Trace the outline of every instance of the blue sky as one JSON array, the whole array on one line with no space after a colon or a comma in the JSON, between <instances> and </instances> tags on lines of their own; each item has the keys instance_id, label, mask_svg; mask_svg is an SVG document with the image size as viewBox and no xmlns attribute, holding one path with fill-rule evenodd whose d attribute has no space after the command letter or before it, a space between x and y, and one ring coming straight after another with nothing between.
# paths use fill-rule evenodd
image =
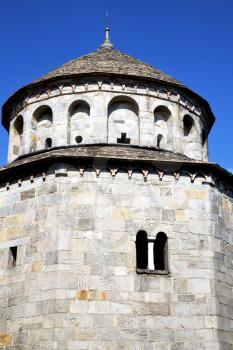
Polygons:
<instances>
[{"instance_id":1,"label":"blue sky","mask_svg":"<svg viewBox=\"0 0 233 350\"><path fill-rule=\"evenodd\" d=\"M0 39L1 43L0 68L0 104L2 105L11 94L19 88L69 60L95 50L102 42L104 30L104 17L107 7L110 13L111 29L111 36L116 48L149 63L175 77L196 92L208 100L217 119L209 137L210 155L210 160L218 163L228 169L233 169L233 115L232 110L233 82L233 0L146 0L142 1L128 0L107 1L103 0L94 1L66 0L8 0L0 2ZM0 165L5 164L7 159L7 133L1 126L0 131Z\"/></svg>"}]
</instances>

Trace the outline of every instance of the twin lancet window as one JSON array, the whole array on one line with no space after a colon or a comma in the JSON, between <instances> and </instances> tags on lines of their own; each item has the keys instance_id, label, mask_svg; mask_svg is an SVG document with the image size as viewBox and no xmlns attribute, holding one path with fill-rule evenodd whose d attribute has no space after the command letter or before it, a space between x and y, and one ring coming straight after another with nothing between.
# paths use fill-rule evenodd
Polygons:
<instances>
[{"instance_id":1,"label":"twin lancet window","mask_svg":"<svg viewBox=\"0 0 233 350\"><path fill-rule=\"evenodd\" d=\"M146 231L138 231L136 239L136 253L137 273L149 273L168 274L168 254L167 249L168 251L167 237L165 233L161 232L158 233L155 240L148 239Z\"/></svg>"}]
</instances>

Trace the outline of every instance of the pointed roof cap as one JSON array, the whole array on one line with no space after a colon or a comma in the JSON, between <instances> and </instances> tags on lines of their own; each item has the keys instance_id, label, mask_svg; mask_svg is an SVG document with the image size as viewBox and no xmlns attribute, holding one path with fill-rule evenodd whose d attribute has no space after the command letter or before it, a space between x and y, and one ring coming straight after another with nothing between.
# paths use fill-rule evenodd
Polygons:
<instances>
[{"instance_id":1,"label":"pointed roof cap","mask_svg":"<svg viewBox=\"0 0 233 350\"><path fill-rule=\"evenodd\" d=\"M106 20L105 35L105 39L104 41L100 47L103 48L114 48L114 45L111 43L110 38L110 33L109 35L110 31L109 21L108 10L106 13Z\"/></svg>"}]
</instances>

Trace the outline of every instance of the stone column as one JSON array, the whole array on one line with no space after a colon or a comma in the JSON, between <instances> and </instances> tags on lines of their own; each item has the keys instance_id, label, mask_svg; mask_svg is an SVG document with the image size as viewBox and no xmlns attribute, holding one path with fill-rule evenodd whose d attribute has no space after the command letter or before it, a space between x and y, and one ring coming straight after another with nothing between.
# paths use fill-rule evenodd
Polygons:
<instances>
[{"instance_id":1,"label":"stone column","mask_svg":"<svg viewBox=\"0 0 233 350\"><path fill-rule=\"evenodd\" d=\"M154 270L154 241L148 241L148 269L150 270Z\"/></svg>"}]
</instances>

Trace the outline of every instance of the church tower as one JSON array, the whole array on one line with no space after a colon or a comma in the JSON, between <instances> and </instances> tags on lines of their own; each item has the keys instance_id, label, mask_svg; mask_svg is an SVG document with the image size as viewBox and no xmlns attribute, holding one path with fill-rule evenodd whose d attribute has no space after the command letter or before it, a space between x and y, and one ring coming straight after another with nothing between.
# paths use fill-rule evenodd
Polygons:
<instances>
[{"instance_id":1,"label":"church tower","mask_svg":"<svg viewBox=\"0 0 233 350\"><path fill-rule=\"evenodd\" d=\"M94 52L69 62L17 91L3 106L2 123L9 133L8 164L0 169L0 349L7 350L233 350L233 186L232 175L218 165L208 161L208 136L215 119L208 102L177 80L153 67L115 49L109 38L109 28L106 28L105 42Z\"/></svg>"}]
</instances>

